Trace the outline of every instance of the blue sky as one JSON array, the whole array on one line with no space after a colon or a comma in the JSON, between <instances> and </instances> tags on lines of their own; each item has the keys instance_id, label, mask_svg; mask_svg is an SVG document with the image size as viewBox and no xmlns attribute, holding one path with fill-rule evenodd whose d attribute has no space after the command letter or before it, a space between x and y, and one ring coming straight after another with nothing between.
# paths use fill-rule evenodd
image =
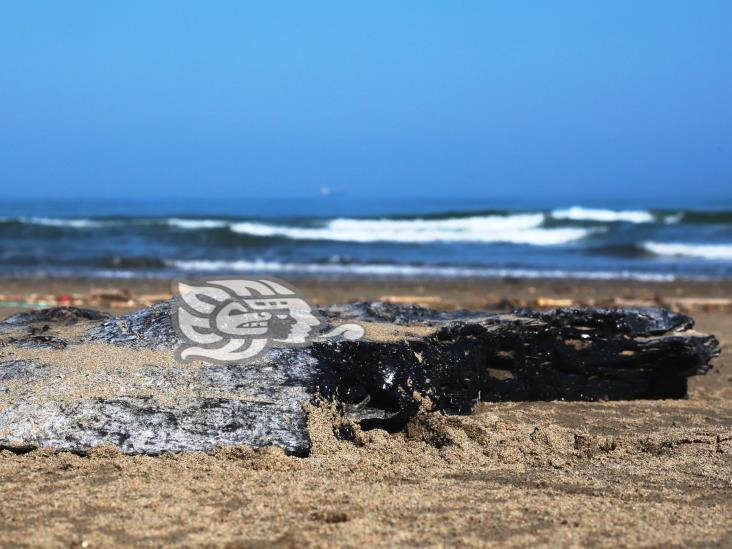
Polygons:
<instances>
[{"instance_id":1,"label":"blue sky","mask_svg":"<svg viewBox=\"0 0 732 549\"><path fill-rule=\"evenodd\" d=\"M506 196L534 193L570 195L648 195L658 192L730 195L732 184L732 5L729 1L485 2L178 2L6 2L0 23L0 180L5 196L158 196L162 195L265 196L315 195L322 186L344 195Z\"/></svg>"}]
</instances>

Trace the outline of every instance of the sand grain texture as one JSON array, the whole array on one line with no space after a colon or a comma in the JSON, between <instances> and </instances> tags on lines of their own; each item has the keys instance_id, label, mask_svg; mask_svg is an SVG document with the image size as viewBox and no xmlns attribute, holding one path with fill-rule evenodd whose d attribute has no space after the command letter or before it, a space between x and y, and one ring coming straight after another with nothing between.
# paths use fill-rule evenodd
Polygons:
<instances>
[{"instance_id":1,"label":"sand grain texture","mask_svg":"<svg viewBox=\"0 0 732 549\"><path fill-rule=\"evenodd\" d=\"M109 447L96 448L88 458L42 450L19 455L4 450L0 455L0 542L7 546L97 547L123 544L251 547L288 546L423 545L580 546L703 546L732 544L732 352L732 319L727 312L695 313L699 330L719 336L724 351L709 374L691 380L688 400L581 403L555 402L482 404L472 417L420 413L402 433L390 434L378 429L356 433L356 442L339 441L334 435L334 423L343 422L326 408L315 408L309 417L313 452L307 459L286 456L281 450L231 447L208 454L189 453L156 457L122 455Z\"/></svg>"}]
</instances>

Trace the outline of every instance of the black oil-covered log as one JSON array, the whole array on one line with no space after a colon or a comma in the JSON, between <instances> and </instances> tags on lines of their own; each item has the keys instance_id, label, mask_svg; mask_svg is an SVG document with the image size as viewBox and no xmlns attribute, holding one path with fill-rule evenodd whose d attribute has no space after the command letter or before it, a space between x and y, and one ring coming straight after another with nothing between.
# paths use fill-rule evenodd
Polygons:
<instances>
[{"instance_id":1,"label":"black oil-covered log","mask_svg":"<svg viewBox=\"0 0 732 549\"><path fill-rule=\"evenodd\" d=\"M20 451L44 445L82 453L100 442L112 442L128 453L157 454L166 451L208 450L219 444L277 445L294 454L305 455L309 449L305 404L322 399L335 401L345 416L367 428L401 429L427 398L435 409L454 414L468 414L478 401L529 400L579 400L684 398L689 376L705 373L720 349L715 337L695 332L691 318L659 309L561 309L549 312L519 311L513 314L461 312L448 313L376 302L327 307L320 312L330 325L355 321L365 326L366 336L360 340L322 339L296 349L271 349L258 361L245 364L179 364L172 357L179 340L172 326L168 302L113 319L96 312L70 308L14 315L0 324L0 446Z\"/></svg>"},{"instance_id":2,"label":"black oil-covered log","mask_svg":"<svg viewBox=\"0 0 732 549\"><path fill-rule=\"evenodd\" d=\"M326 368L325 395L339 402L365 425L398 429L412 417L419 405L414 392L429 396L436 408L457 414L468 413L477 401L569 400L615 400L685 398L688 377L708 372L712 358L719 353L719 342L712 336L694 332L692 318L660 309L560 309L548 312L519 311L510 315L429 312L423 308L361 303L350 306L346 318L367 321L375 319L400 325L421 323L433 326L436 330L421 338L387 342L370 340L313 345L313 353Z\"/></svg>"}]
</instances>

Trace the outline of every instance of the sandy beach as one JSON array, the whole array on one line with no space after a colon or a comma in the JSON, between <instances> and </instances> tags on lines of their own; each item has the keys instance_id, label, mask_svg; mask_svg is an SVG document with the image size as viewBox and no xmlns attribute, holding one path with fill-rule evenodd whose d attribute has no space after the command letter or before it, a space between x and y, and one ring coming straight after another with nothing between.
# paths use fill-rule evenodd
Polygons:
<instances>
[{"instance_id":1,"label":"sandy beach","mask_svg":"<svg viewBox=\"0 0 732 549\"><path fill-rule=\"evenodd\" d=\"M732 547L732 123L732 2L215 2L5 2L0 24L2 90L0 150L0 548L213 547L237 548L302 547Z\"/></svg>"},{"instance_id":2,"label":"sandy beach","mask_svg":"<svg viewBox=\"0 0 732 549\"><path fill-rule=\"evenodd\" d=\"M145 546L180 545L254 546L455 545L483 546L629 545L700 546L732 544L732 365L726 351L732 342L732 312L725 301L732 293L732 282L656 283L543 280L391 281L339 280L293 280L310 299L320 304L386 298L399 302L424 302L434 307L504 310L517 306L544 304L674 304L695 317L698 329L718 336L724 351L709 374L692 379L687 400L580 403L566 402L482 403L472 416L418 415L403 433L358 432L355 443L336 440L328 408L312 408L309 418L314 450L309 458L289 457L278 449L223 448L211 454L191 453L156 457L124 456L111 447L100 447L86 457L42 449L22 454L0 451L0 537L6 546L90 547L129 543ZM3 294L80 294L103 287L109 290L125 289L132 295L164 293L169 287L164 280L3 280ZM2 318L19 308L2 307ZM124 312L117 302L111 311Z\"/></svg>"}]
</instances>

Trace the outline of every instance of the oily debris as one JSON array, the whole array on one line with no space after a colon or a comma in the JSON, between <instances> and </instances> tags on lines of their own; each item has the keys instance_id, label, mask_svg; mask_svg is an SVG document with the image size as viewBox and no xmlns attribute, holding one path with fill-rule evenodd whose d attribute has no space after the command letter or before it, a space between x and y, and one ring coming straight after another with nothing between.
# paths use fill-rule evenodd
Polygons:
<instances>
[{"instance_id":1,"label":"oily debris","mask_svg":"<svg viewBox=\"0 0 732 549\"><path fill-rule=\"evenodd\" d=\"M732 368L727 350L732 342L730 315L714 311L696 315L698 330L718 334L723 352L707 375L691 379L688 399L602 402L509 402L480 404L471 416L450 416L422 409L403 432L389 433L379 428L365 431L331 407L314 407L307 418L313 446L309 458L290 457L277 448L220 447L208 453L188 452L156 456L125 455L109 444L96 447L86 457L40 449L21 454L0 450L0 535L7 546L94 547L128 544L150 547L166 545L246 547L333 547L363 545L390 546L592 546L726 546L732 544ZM351 440L338 435L351 429ZM608 290L621 294L623 287Z\"/></svg>"}]
</instances>

